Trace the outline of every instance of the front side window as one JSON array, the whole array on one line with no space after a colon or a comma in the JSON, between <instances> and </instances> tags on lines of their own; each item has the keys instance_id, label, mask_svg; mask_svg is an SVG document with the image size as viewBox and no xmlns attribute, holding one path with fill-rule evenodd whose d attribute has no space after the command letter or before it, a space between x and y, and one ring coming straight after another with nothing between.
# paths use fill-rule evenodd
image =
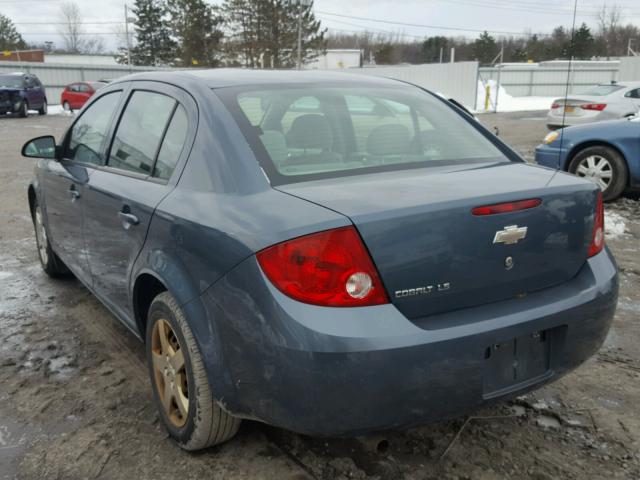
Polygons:
<instances>
[{"instance_id":1,"label":"front side window","mask_svg":"<svg viewBox=\"0 0 640 480\"><path fill-rule=\"evenodd\" d=\"M135 91L130 98L118 125L108 159L108 166L119 169L151 176L155 159L168 122L172 115L177 102L172 98L159 93L144 91Z\"/></svg>"},{"instance_id":2,"label":"front side window","mask_svg":"<svg viewBox=\"0 0 640 480\"><path fill-rule=\"evenodd\" d=\"M98 165L102 163L101 149L109 128L110 121L121 97L121 91L109 93L98 99L84 111L81 117L76 121L71 130L65 150L65 158L82 163Z\"/></svg>"},{"instance_id":3,"label":"front side window","mask_svg":"<svg viewBox=\"0 0 640 480\"><path fill-rule=\"evenodd\" d=\"M432 95L412 87L297 87L260 90L246 88L221 89L217 92L237 120L271 182L276 184L372 172L424 167L438 163L463 163L487 161L508 161L499 148L449 106Z\"/></svg>"}]
</instances>

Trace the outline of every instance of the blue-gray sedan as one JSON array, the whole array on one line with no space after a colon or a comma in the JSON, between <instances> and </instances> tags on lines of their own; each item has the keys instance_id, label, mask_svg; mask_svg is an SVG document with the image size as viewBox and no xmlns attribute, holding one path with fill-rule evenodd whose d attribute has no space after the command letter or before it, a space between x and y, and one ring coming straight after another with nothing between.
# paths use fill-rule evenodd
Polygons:
<instances>
[{"instance_id":1,"label":"blue-gray sedan","mask_svg":"<svg viewBox=\"0 0 640 480\"><path fill-rule=\"evenodd\" d=\"M535 160L538 164L572 173L591 181L600 187L605 201L615 200L626 189L640 189L640 117L636 116L629 120L610 121L566 128L548 134L541 145L536 148Z\"/></svg>"},{"instance_id":2,"label":"blue-gray sedan","mask_svg":"<svg viewBox=\"0 0 640 480\"><path fill-rule=\"evenodd\" d=\"M52 137L40 137L24 145L23 154L38 159L28 195L42 267L52 278L71 272L145 343L152 388L164 425L183 448L194 451L233 437L242 419L257 420L311 435L350 435L440 420L535 388L577 367L600 348L613 318L618 292L617 264L604 244L602 194L592 182L528 164L466 113L440 97L410 85L386 79L332 73L216 70L132 75L109 84L93 97L57 144Z\"/></svg>"}]
</instances>

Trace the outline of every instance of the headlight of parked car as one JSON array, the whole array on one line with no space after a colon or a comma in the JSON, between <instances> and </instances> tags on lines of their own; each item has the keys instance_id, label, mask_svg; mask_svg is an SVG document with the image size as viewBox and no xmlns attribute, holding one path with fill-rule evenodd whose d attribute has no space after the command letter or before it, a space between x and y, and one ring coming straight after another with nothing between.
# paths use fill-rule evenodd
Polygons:
<instances>
[{"instance_id":1,"label":"headlight of parked car","mask_svg":"<svg viewBox=\"0 0 640 480\"><path fill-rule=\"evenodd\" d=\"M553 131L546 135L543 141L544 144L549 144L553 142L559 137L559 133L557 131Z\"/></svg>"}]
</instances>

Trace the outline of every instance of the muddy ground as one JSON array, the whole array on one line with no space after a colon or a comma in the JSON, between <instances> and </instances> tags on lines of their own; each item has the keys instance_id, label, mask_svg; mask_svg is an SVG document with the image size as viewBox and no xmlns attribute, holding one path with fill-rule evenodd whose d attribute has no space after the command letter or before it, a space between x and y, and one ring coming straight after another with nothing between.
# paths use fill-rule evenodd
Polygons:
<instances>
[{"instance_id":1,"label":"muddy ground","mask_svg":"<svg viewBox=\"0 0 640 480\"><path fill-rule=\"evenodd\" d=\"M50 281L40 270L26 198L26 187L32 172L32 161L19 157L20 146L28 138L49 133L59 136L71 120L67 116L31 117L27 119L0 118L0 479L115 479L146 478L203 479L470 479L529 478L533 479L640 478L640 201L634 195L607 206L607 214L616 213L618 231L609 241L621 269L621 295L614 326L601 352L586 364L554 384L516 401L475 412L475 416L365 439L313 439L253 422L245 422L236 438L226 444L195 455L181 450L166 436L152 402L142 346L77 280ZM542 113L486 115L480 120L491 128L498 126L501 136L529 159L545 131Z\"/></svg>"}]
</instances>

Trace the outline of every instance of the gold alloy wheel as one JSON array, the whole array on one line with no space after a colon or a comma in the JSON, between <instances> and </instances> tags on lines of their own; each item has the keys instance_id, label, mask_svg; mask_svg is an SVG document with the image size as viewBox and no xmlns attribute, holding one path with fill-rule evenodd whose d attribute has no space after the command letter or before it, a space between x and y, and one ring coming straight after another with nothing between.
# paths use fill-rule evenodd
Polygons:
<instances>
[{"instance_id":1,"label":"gold alloy wheel","mask_svg":"<svg viewBox=\"0 0 640 480\"><path fill-rule=\"evenodd\" d=\"M189 397L188 384L183 351L176 335L169 323L161 318L154 323L151 339L151 352L156 388L166 414L172 424L176 427L183 427L187 420L189 408Z\"/></svg>"}]
</instances>

